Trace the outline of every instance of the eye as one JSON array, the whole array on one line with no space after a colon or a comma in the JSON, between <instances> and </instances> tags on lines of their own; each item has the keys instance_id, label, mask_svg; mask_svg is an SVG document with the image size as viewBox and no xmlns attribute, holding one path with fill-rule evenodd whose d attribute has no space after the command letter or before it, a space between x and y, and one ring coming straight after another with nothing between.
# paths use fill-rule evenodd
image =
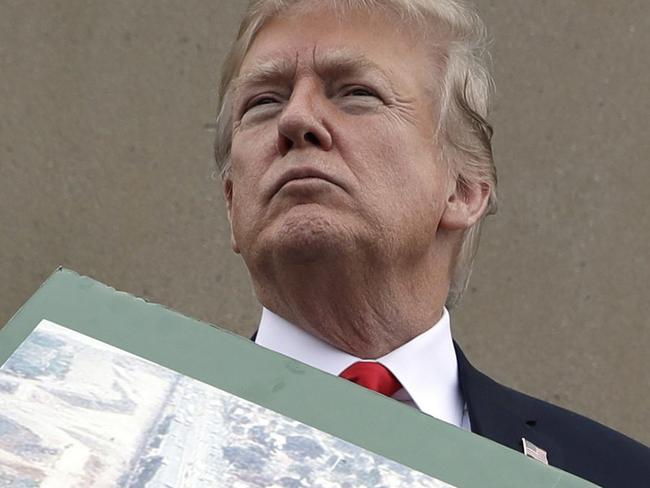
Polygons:
<instances>
[{"instance_id":1,"label":"eye","mask_svg":"<svg viewBox=\"0 0 650 488\"><path fill-rule=\"evenodd\" d=\"M377 97L377 94L372 90L368 88L360 86L353 86L349 87L346 87L343 91L342 95L348 97L352 96L353 97Z\"/></svg>"},{"instance_id":2,"label":"eye","mask_svg":"<svg viewBox=\"0 0 650 488\"><path fill-rule=\"evenodd\" d=\"M262 95L255 97L248 102L245 107L244 112L246 112L251 109L262 106L278 103L278 101L275 97L268 95Z\"/></svg>"}]
</instances>

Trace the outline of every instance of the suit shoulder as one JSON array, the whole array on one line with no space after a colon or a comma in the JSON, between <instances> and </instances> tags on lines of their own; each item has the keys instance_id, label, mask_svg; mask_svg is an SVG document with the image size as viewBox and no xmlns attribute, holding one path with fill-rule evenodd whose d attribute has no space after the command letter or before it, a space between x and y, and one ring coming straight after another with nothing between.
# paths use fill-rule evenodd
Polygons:
<instances>
[{"instance_id":1,"label":"suit shoulder","mask_svg":"<svg viewBox=\"0 0 650 488\"><path fill-rule=\"evenodd\" d=\"M646 455L650 454L650 449L642 444L596 421L568 409L531 396L495 382L501 388L512 403L521 405L528 414L536 418L535 424L550 429L587 436L596 436L607 440L610 447L612 442L633 449L641 449Z\"/></svg>"},{"instance_id":2,"label":"suit shoulder","mask_svg":"<svg viewBox=\"0 0 650 488\"><path fill-rule=\"evenodd\" d=\"M574 412L509 388L493 380L473 367L456 344L461 389L467 403L473 432L521 452L521 439L525 438L541 448L547 450L550 464L606 488L631 487L646 487L650 478L650 449L638 442L599 423Z\"/></svg>"},{"instance_id":3,"label":"suit shoulder","mask_svg":"<svg viewBox=\"0 0 650 488\"><path fill-rule=\"evenodd\" d=\"M602 486L623 486L617 484L623 479L647 482L650 478L650 448L596 421L557 405L541 400L494 382L497 388L501 389L504 401L519 412L525 412L530 428L545 437L563 446L564 464L574 467L571 471L588 473L598 479ZM640 484L631 484L625 486L643 486Z\"/></svg>"}]
</instances>

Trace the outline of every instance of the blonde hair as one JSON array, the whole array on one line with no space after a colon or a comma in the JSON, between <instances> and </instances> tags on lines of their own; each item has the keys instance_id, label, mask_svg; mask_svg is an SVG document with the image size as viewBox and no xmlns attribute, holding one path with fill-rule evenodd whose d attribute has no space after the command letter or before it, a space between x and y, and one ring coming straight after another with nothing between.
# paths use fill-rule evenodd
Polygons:
<instances>
[{"instance_id":1,"label":"blonde hair","mask_svg":"<svg viewBox=\"0 0 650 488\"><path fill-rule=\"evenodd\" d=\"M444 73L438 87L440 100L437 135L440 139L443 159L457 183L460 192L477 185L489 191L488 207L483 216L496 212L496 189L497 181L491 146L492 128L486 120L493 83L487 65L487 36L485 27L478 14L462 0L317 0L319 7L324 5L342 13L351 9L381 9L397 15L399 21L417 27L426 39L429 32L445 39L445 52L440 53L441 45L438 41L432 48L437 56L444 55ZM224 63L219 88L219 102L216 128L215 159L222 178L229 174L232 133L232 82L237 75L245 56L262 26L270 19L290 9L294 10L315 0L252 0L243 19L236 39ZM450 309L459 301L468 284L475 255L478 247L482 218L466 231L451 269L450 286L446 304ZM433 80L438 76L432 72Z\"/></svg>"}]
</instances>

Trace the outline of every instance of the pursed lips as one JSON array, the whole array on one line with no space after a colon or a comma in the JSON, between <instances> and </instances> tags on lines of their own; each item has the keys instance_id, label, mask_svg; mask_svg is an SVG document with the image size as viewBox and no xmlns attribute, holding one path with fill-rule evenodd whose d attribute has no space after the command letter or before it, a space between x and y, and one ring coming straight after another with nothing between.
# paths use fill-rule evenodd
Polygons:
<instances>
[{"instance_id":1,"label":"pursed lips","mask_svg":"<svg viewBox=\"0 0 650 488\"><path fill-rule=\"evenodd\" d=\"M344 188L336 179L325 173L315 168L304 168L293 168L284 173L273 186L270 195L271 198L287 183L291 181L310 178L315 178L323 180L340 187Z\"/></svg>"}]
</instances>

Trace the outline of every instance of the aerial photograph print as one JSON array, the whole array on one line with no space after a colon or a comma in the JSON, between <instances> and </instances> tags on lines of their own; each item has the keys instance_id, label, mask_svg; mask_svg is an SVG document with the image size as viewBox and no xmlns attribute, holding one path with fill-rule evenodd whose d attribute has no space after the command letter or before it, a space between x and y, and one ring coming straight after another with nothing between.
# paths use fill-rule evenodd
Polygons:
<instances>
[{"instance_id":1,"label":"aerial photograph print","mask_svg":"<svg viewBox=\"0 0 650 488\"><path fill-rule=\"evenodd\" d=\"M0 485L18 488L155 487L232 487L315 488L397 486L446 488L450 485L236 396L44 319L0 369Z\"/></svg>"}]
</instances>

